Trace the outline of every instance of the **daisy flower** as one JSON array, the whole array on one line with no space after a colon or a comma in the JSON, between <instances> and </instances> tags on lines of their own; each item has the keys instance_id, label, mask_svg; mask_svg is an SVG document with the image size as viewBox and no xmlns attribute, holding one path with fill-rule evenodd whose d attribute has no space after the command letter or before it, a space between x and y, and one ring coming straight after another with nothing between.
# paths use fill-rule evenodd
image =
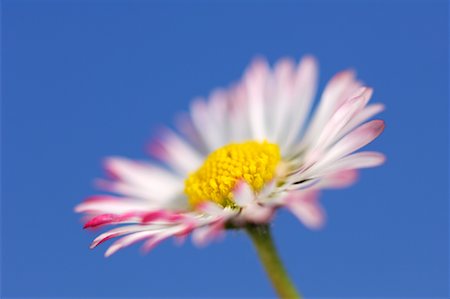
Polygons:
<instances>
[{"instance_id":1,"label":"daisy flower","mask_svg":"<svg viewBox=\"0 0 450 299\"><path fill-rule=\"evenodd\" d=\"M278 289L276 279L288 281L277 256L265 253L274 251L267 229L279 207L289 209L306 227L319 228L324 224L324 213L317 198L319 189L345 187L355 182L358 168L374 167L382 164L386 158L380 153L368 151L355 152L375 139L385 129L383 120L369 120L383 109L383 104L368 104L373 91L356 79L353 71L347 70L337 74L328 82L315 109L311 112L316 92L318 71L315 59L307 55L298 64L288 59L279 60L272 69L264 59L254 60L237 83L226 89L216 89L207 99L199 98L193 101L189 113L181 115L177 122L177 131L164 128L148 147L149 152L159 163L130 160L122 157L106 158L105 167L110 179L99 181L99 187L114 195L98 195L90 197L76 207L76 211L85 214L85 228L98 228L112 224L116 227L99 235L91 244L91 249L112 238L117 238L104 254L108 257L120 249L143 240L143 250L148 251L161 241L171 237L184 238L190 234L196 244L202 245L219 236L228 228L244 228L249 232L269 273L284 273L271 278L280 296L296 295L295 290L280 281Z\"/></svg>"}]
</instances>

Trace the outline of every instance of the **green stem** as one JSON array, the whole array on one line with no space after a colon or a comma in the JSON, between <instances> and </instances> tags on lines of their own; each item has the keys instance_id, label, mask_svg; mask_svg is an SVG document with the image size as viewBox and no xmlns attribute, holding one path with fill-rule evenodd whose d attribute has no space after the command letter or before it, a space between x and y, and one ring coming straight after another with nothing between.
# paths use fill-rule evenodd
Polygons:
<instances>
[{"instance_id":1,"label":"green stem","mask_svg":"<svg viewBox=\"0 0 450 299\"><path fill-rule=\"evenodd\" d=\"M269 277L276 292L280 298L301 298L301 296L296 289L288 275L277 252L271 236L270 230L268 225L253 225L245 227L252 240L268 276Z\"/></svg>"}]
</instances>

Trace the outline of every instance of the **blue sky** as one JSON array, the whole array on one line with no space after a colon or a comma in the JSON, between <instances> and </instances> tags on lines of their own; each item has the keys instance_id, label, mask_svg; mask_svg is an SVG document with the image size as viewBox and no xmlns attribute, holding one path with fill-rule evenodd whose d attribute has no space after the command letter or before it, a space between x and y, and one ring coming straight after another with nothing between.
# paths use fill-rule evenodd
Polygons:
<instances>
[{"instance_id":1,"label":"blue sky","mask_svg":"<svg viewBox=\"0 0 450 299\"><path fill-rule=\"evenodd\" d=\"M328 213L328 225L319 232L307 230L288 212L279 213L273 226L276 241L292 278L307 297L448 297L448 182L448 111L448 5L446 1L260 1L16 1L2 1L2 264L2 296L7 297L212 297L269 297L274 296L249 241L243 233L232 232L221 242L199 249L188 243L181 247L168 240L148 255L142 257L136 245L108 259L102 258L106 245L92 251L87 248L94 235L82 230L79 215L73 214L73 206L89 195L96 193L91 180L103 176L101 161L107 155L121 155L133 158L145 158L144 146L160 124L170 124L178 111L186 110L191 99L237 80L252 57L263 54L272 62L285 55L298 59L305 54L315 54L321 65L320 88L334 73L349 67L356 69L360 78L375 89L373 100L385 103L388 109L381 115L388 125L382 136L367 148L385 152L389 161L380 168L364 170L357 185L348 189L322 192L322 201Z\"/></svg>"}]
</instances>

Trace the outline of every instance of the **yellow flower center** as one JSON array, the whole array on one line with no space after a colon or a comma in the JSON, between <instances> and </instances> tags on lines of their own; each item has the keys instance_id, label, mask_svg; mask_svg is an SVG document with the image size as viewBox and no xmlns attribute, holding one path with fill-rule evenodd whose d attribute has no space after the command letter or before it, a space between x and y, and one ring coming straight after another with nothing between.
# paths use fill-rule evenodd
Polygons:
<instances>
[{"instance_id":1,"label":"yellow flower center","mask_svg":"<svg viewBox=\"0 0 450 299\"><path fill-rule=\"evenodd\" d=\"M272 180L275 175L276 168L281 159L280 150L278 145L266 142L249 141L237 144L232 143L216 150L209 155L202 166L196 171L190 174L185 181L185 186L184 191L188 198L190 204L194 207L200 203L206 201L212 201L224 207L234 207L232 191L238 181L245 180L252 188L255 192L259 192L268 181Z\"/></svg>"}]
</instances>

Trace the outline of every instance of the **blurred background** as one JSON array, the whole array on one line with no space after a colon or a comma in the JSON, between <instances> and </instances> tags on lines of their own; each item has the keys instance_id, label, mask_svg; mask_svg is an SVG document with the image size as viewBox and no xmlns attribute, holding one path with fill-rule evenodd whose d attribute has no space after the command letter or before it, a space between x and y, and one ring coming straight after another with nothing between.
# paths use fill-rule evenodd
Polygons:
<instances>
[{"instance_id":1,"label":"blurred background","mask_svg":"<svg viewBox=\"0 0 450 299\"><path fill-rule=\"evenodd\" d=\"M6 1L2 2L2 232L1 291L4 298L145 297L274 297L250 242L243 233L229 232L223 241L198 249L188 242L181 248L169 240L144 257L136 246L126 249L107 259L103 257L105 245L92 251L87 248L96 234L83 231L79 215L74 214L73 207L84 198L96 192L92 180L104 176L100 163L105 156L118 155L141 159L146 157L145 146L159 125L171 123L178 112L186 110L192 97L208 94L215 87L228 85L239 78L249 61L256 55L264 55L271 63L287 55L298 60L303 54L314 54L320 62L320 89L338 70L355 68L360 78L376 90L372 101L386 103L387 109L380 117L388 123L384 134L367 148L384 152L389 159L383 167L362 171L360 181L350 189L323 191L322 200L328 215L327 227L319 231L309 231L287 212L278 213L273 228L279 250L294 280L306 297L447 298L449 281L448 160L448 66L449 42L447 1L127 1Z\"/></svg>"}]
</instances>

